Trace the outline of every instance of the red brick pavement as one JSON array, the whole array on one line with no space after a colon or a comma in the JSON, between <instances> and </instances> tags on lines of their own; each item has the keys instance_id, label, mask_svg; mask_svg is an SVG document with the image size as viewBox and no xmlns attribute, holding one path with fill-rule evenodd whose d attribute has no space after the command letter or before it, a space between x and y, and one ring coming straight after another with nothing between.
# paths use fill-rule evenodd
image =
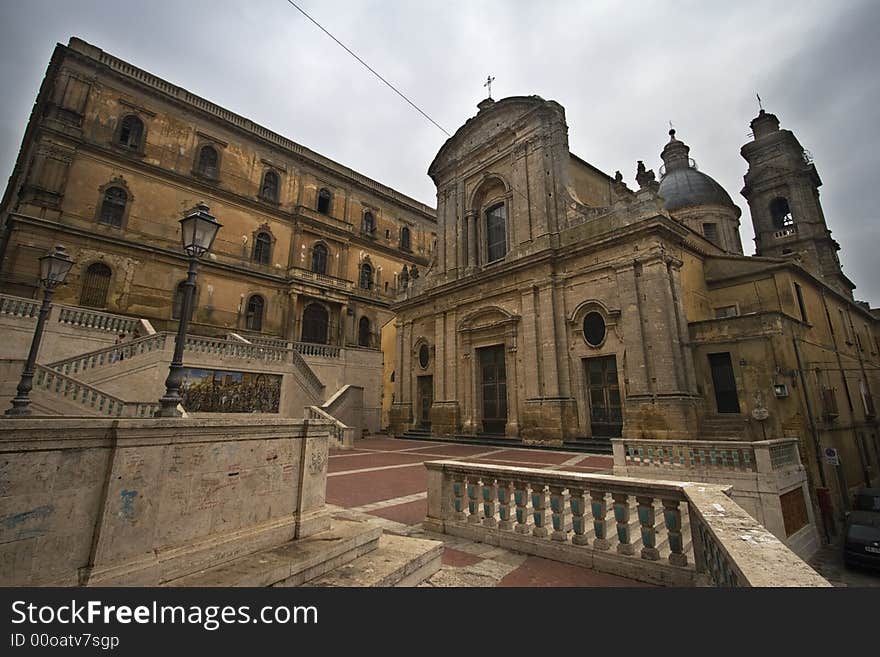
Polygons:
<instances>
[{"instance_id":1,"label":"red brick pavement","mask_svg":"<svg viewBox=\"0 0 880 657\"><path fill-rule=\"evenodd\" d=\"M529 556L519 567L507 575L498 583L498 587L650 587L653 585L628 579L618 576L534 556Z\"/></svg>"}]
</instances>

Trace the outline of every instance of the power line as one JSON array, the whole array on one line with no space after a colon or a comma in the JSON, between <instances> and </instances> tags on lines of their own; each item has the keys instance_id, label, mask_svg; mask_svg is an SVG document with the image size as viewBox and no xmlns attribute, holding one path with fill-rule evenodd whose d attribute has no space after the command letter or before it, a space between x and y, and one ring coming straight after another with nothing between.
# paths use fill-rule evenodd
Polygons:
<instances>
[{"instance_id":1,"label":"power line","mask_svg":"<svg viewBox=\"0 0 880 657\"><path fill-rule=\"evenodd\" d=\"M287 0L287 2L297 10L346 51L386 85L396 93L441 131L449 137L452 135L435 121L405 95L383 77L356 54L332 34L293 1Z\"/></svg>"}]
</instances>

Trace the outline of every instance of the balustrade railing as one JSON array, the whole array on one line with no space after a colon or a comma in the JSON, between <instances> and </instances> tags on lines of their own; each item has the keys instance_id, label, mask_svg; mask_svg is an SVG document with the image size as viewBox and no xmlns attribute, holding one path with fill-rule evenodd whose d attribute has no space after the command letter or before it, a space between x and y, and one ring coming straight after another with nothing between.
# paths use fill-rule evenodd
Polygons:
<instances>
[{"instance_id":1,"label":"balustrade railing","mask_svg":"<svg viewBox=\"0 0 880 657\"><path fill-rule=\"evenodd\" d=\"M428 472L428 513L423 527L575 563L589 563L599 570L605 569L639 579L661 583L695 584L698 573L715 586L799 585L804 587L828 584L725 494L728 487L707 484L672 482L451 461L425 462Z\"/></svg>"},{"instance_id":2,"label":"balustrade railing","mask_svg":"<svg viewBox=\"0 0 880 657\"><path fill-rule=\"evenodd\" d=\"M796 225L791 225L774 232L774 238L777 239L793 236L797 234L797 229Z\"/></svg>"},{"instance_id":3,"label":"balustrade railing","mask_svg":"<svg viewBox=\"0 0 880 657\"><path fill-rule=\"evenodd\" d=\"M48 367L69 375L75 375L81 372L111 364L144 354L163 350L171 334L163 332L135 339L129 342L89 352L49 364Z\"/></svg>"},{"instance_id":4,"label":"balustrade railing","mask_svg":"<svg viewBox=\"0 0 880 657\"><path fill-rule=\"evenodd\" d=\"M36 300L22 298L9 295L0 295L0 314L23 318L36 318L39 311L40 302Z\"/></svg>"},{"instance_id":5,"label":"balustrade railing","mask_svg":"<svg viewBox=\"0 0 880 657\"><path fill-rule=\"evenodd\" d=\"M676 440L630 439L612 439L615 469L622 467L640 469L658 468L688 470L746 472L767 472L786 467L795 467L801 465L796 438L785 438L753 442L739 441Z\"/></svg>"},{"instance_id":6,"label":"balustrade railing","mask_svg":"<svg viewBox=\"0 0 880 657\"><path fill-rule=\"evenodd\" d=\"M288 349L236 342L223 339L191 335L186 337L185 350L190 352L259 360L270 362L284 362L288 360Z\"/></svg>"},{"instance_id":7,"label":"balustrade railing","mask_svg":"<svg viewBox=\"0 0 880 657\"><path fill-rule=\"evenodd\" d=\"M346 290L352 290L354 286L354 282L349 280L336 277L300 268L291 268L291 274L296 278L312 282L316 282L336 288Z\"/></svg>"},{"instance_id":8,"label":"balustrade railing","mask_svg":"<svg viewBox=\"0 0 880 657\"><path fill-rule=\"evenodd\" d=\"M612 439L612 445L623 455L615 458L615 465L622 465L638 467L666 467L688 469L711 469L749 471L755 471L756 467L753 447L751 443L725 441L721 442Z\"/></svg>"},{"instance_id":9,"label":"balustrade railing","mask_svg":"<svg viewBox=\"0 0 880 657\"><path fill-rule=\"evenodd\" d=\"M339 358L341 347L334 345L312 343L294 342L292 345L293 349L301 355L326 358Z\"/></svg>"},{"instance_id":10,"label":"balustrade railing","mask_svg":"<svg viewBox=\"0 0 880 657\"><path fill-rule=\"evenodd\" d=\"M35 365L34 387L62 397L80 406L85 410L104 416L147 417L152 417L160 405L156 402L128 402L68 376L46 366Z\"/></svg>"},{"instance_id":11,"label":"balustrade railing","mask_svg":"<svg viewBox=\"0 0 880 657\"><path fill-rule=\"evenodd\" d=\"M69 325L118 333L132 333L140 324L140 319L128 317L77 307L58 306L58 322Z\"/></svg>"}]
</instances>

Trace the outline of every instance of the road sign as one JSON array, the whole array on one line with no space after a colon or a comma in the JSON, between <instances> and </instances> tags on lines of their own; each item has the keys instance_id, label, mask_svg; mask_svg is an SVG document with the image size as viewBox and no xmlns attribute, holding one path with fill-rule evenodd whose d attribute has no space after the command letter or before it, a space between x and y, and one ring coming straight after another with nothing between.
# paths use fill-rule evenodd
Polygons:
<instances>
[{"instance_id":1,"label":"road sign","mask_svg":"<svg viewBox=\"0 0 880 657\"><path fill-rule=\"evenodd\" d=\"M832 465L839 466L840 464L839 455L837 449L832 447L826 447L824 450L824 458L826 462Z\"/></svg>"}]
</instances>

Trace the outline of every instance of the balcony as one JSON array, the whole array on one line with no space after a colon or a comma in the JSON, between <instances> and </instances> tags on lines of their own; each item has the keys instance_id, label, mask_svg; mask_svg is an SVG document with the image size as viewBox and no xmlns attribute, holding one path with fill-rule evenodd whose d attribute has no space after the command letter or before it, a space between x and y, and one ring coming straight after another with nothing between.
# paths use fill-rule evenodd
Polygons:
<instances>
[{"instance_id":1,"label":"balcony","mask_svg":"<svg viewBox=\"0 0 880 657\"><path fill-rule=\"evenodd\" d=\"M775 231L773 235L774 239L783 239L791 237L796 236L798 232L796 225L792 224L793 225L786 226L779 230Z\"/></svg>"},{"instance_id":2,"label":"balcony","mask_svg":"<svg viewBox=\"0 0 880 657\"><path fill-rule=\"evenodd\" d=\"M301 268L294 267L289 269L289 274L292 278L318 285L326 286L335 289L343 291L350 292L354 289L354 282L347 280Z\"/></svg>"}]
</instances>

